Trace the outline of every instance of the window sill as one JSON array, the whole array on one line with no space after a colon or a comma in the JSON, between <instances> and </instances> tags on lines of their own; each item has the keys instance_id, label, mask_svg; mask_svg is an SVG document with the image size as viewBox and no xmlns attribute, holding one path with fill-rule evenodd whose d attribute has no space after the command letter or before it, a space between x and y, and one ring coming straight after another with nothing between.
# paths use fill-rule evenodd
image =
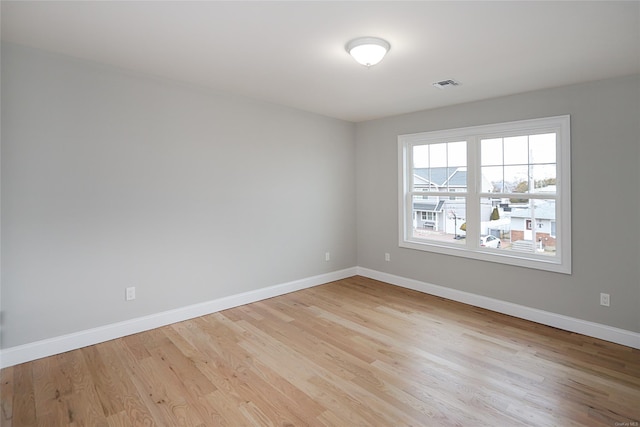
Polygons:
<instances>
[{"instance_id":1,"label":"window sill","mask_svg":"<svg viewBox=\"0 0 640 427\"><path fill-rule=\"evenodd\" d=\"M489 248L475 248L461 247L457 244L451 244L436 242L435 243L411 240L403 240L399 242L399 247L452 256L460 257L480 261L497 263L558 273L567 274L571 274L571 265L567 262L562 262L557 257L551 258L548 256L540 255L530 252L520 252Z\"/></svg>"}]
</instances>

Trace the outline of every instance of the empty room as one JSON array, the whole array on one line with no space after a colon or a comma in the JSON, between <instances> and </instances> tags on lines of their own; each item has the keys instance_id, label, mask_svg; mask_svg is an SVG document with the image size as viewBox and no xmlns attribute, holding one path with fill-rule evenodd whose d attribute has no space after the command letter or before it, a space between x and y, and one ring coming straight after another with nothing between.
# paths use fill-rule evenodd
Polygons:
<instances>
[{"instance_id":1,"label":"empty room","mask_svg":"<svg viewBox=\"0 0 640 427\"><path fill-rule=\"evenodd\" d=\"M640 1L409 1L228 1L1 1L1 33L0 426L639 426L640 418Z\"/></svg>"}]
</instances>

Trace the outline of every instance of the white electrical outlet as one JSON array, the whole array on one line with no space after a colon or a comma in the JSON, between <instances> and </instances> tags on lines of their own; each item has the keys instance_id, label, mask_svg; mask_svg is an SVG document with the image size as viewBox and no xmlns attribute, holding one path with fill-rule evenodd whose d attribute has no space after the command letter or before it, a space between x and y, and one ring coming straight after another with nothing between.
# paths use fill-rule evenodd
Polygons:
<instances>
[{"instance_id":1,"label":"white electrical outlet","mask_svg":"<svg viewBox=\"0 0 640 427\"><path fill-rule=\"evenodd\" d=\"M390 253L385 253L385 261L389 262L390 260Z\"/></svg>"},{"instance_id":2,"label":"white electrical outlet","mask_svg":"<svg viewBox=\"0 0 640 427\"><path fill-rule=\"evenodd\" d=\"M326 252L325 255L325 261L330 261L330 252Z\"/></svg>"},{"instance_id":3,"label":"white electrical outlet","mask_svg":"<svg viewBox=\"0 0 640 427\"><path fill-rule=\"evenodd\" d=\"M601 293L600 296L600 305L605 306L610 306L610 295L606 293Z\"/></svg>"},{"instance_id":4,"label":"white electrical outlet","mask_svg":"<svg viewBox=\"0 0 640 427\"><path fill-rule=\"evenodd\" d=\"M134 300L135 300L136 296L136 291L135 287L127 287L126 290L125 298L127 301Z\"/></svg>"}]
</instances>

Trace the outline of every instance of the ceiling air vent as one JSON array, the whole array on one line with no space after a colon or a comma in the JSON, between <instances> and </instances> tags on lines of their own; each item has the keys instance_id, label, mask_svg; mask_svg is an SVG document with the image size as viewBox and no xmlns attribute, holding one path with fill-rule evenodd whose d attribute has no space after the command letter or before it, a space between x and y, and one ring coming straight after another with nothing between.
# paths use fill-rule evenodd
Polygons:
<instances>
[{"instance_id":1,"label":"ceiling air vent","mask_svg":"<svg viewBox=\"0 0 640 427\"><path fill-rule=\"evenodd\" d=\"M444 89L460 85L460 83L454 80L448 79L450 80L444 80L436 82L432 84L435 87L439 89Z\"/></svg>"}]
</instances>

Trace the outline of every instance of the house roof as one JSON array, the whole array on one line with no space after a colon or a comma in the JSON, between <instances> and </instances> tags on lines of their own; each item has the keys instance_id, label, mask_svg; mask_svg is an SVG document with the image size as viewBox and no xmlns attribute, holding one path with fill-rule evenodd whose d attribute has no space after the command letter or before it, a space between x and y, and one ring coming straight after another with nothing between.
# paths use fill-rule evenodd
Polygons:
<instances>
[{"instance_id":1,"label":"house roof","mask_svg":"<svg viewBox=\"0 0 640 427\"><path fill-rule=\"evenodd\" d=\"M439 167L435 168L414 168L414 175L418 177L420 182L425 185L432 183L439 187L443 187L447 186L454 187L466 187L467 173L466 168L456 168Z\"/></svg>"},{"instance_id":2,"label":"house roof","mask_svg":"<svg viewBox=\"0 0 640 427\"><path fill-rule=\"evenodd\" d=\"M535 218L538 219L552 219L552 220L556 218L555 206L555 202L549 201L543 201L537 203L535 207ZM524 218L529 218L532 216L530 208L524 208L520 209L514 209L511 213L511 217Z\"/></svg>"},{"instance_id":3,"label":"house roof","mask_svg":"<svg viewBox=\"0 0 640 427\"><path fill-rule=\"evenodd\" d=\"M467 177L467 173L466 169L457 168L455 171L449 178L448 183L449 186L454 186L458 187L462 186L466 187Z\"/></svg>"},{"instance_id":4,"label":"house roof","mask_svg":"<svg viewBox=\"0 0 640 427\"><path fill-rule=\"evenodd\" d=\"M445 202L441 200L442 201L429 201L425 200L425 202L414 202L413 207L415 211L437 212L441 212Z\"/></svg>"}]
</instances>

